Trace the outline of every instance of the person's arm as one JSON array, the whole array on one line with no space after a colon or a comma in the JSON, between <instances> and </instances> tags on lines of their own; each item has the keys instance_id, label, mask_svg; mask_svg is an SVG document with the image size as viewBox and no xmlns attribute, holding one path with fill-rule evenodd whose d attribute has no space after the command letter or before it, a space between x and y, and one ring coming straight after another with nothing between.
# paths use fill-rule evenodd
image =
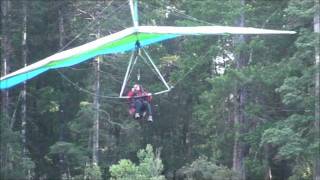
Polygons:
<instances>
[{"instance_id":1,"label":"person's arm","mask_svg":"<svg viewBox=\"0 0 320 180\"><path fill-rule=\"evenodd\" d=\"M128 101L131 102L134 95L134 92L131 90L130 90L127 95L128 97Z\"/></svg>"},{"instance_id":2,"label":"person's arm","mask_svg":"<svg viewBox=\"0 0 320 180\"><path fill-rule=\"evenodd\" d=\"M150 103L152 100L152 94L148 92L145 93L145 94L147 97L147 101Z\"/></svg>"}]
</instances>

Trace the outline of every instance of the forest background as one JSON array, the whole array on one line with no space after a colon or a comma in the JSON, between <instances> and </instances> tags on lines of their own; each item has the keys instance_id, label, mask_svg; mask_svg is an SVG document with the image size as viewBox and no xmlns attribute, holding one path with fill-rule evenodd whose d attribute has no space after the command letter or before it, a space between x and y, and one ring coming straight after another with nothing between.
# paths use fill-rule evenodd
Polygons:
<instances>
[{"instance_id":1,"label":"forest background","mask_svg":"<svg viewBox=\"0 0 320 180\"><path fill-rule=\"evenodd\" d=\"M174 86L171 92L153 97L154 123L137 122L128 115L128 105L126 100L108 97L118 95L127 65L130 53L123 53L103 56L72 67L51 71L1 93L1 144L0 151L1 179L248 179L301 180L320 179L319 138L319 31L320 8L319 0L140 0L139 5L140 24L181 26L212 25L247 26L260 28L293 30L298 33L294 35L214 36L182 37L153 45L147 48L166 79ZM91 1L77 0L42 1L37 0L1 0L1 76L44 58L56 52L68 49L132 26L128 1L116 0ZM145 64L140 63L133 74L129 87L134 83L139 69L141 73L141 84L152 92L162 89L161 83Z\"/></svg>"}]
</instances>

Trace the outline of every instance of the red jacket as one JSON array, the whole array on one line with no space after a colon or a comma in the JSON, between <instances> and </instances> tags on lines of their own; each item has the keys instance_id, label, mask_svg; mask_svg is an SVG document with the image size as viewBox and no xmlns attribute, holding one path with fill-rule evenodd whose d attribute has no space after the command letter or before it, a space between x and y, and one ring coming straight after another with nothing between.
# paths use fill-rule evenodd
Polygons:
<instances>
[{"instance_id":1,"label":"red jacket","mask_svg":"<svg viewBox=\"0 0 320 180\"><path fill-rule=\"evenodd\" d=\"M143 90L136 91L130 90L127 95L129 98L128 97L129 102L132 102L133 99L139 99L148 101L150 103L152 99L152 97L147 91Z\"/></svg>"}]
</instances>

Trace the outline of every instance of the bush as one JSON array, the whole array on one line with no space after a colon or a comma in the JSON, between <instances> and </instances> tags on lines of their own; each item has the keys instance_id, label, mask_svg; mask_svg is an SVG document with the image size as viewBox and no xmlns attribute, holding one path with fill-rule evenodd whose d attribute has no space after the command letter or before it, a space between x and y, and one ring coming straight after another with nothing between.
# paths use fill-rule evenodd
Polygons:
<instances>
[{"instance_id":1,"label":"bush","mask_svg":"<svg viewBox=\"0 0 320 180\"><path fill-rule=\"evenodd\" d=\"M161 175L163 168L162 160L160 158L160 153L158 150L155 154L151 145L148 144L145 149L140 150L137 154L137 155L139 159L139 165L136 165L129 160L125 159L120 160L118 164L114 165L113 164L110 168L111 179L118 180L124 179L137 180L163 180L165 179L163 175Z\"/></svg>"},{"instance_id":2,"label":"bush","mask_svg":"<svg viewBox=\"0 0 320 180\"><path fill-rule=\"evenodd\" d=\"M102 175L100 169L101 168L97 165L89 165L88 167L87 165L84 171L84 179L93 180L100 180L102 179Z\"/></svg>"},{"instance_id":3,"label":"bush","mask_svg":"<svg viewBox=\"0 0 320 180\"><path fill-rule=\"evenodd\" d=\"M228 168L223 166L219 166L212 162L208 161L207 157L200 157L189 165L183 167L179 169L176 173L177 179L200 180L210 180L214 179L225 180L232 180L230 179L236 178L235 175L232 170L228 169Z\"/></svg>"}]
</instances>

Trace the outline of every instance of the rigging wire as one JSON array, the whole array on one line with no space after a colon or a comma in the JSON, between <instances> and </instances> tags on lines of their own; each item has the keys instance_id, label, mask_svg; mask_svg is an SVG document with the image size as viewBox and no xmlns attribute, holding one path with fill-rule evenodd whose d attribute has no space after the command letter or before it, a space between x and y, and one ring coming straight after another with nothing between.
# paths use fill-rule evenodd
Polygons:
<instances>
[{"instance_id":1,"label":"rigging wire","mask_svg":"<svg viewBox=\"0 0 320 180\"><path fill-rule=\"evenodd\" d=\"M84 34L86 30L90 27L93 27L97 25L100 20L97 21L97 19L98 19L103 15L104 11L110 7L111 7L113 0L109 5L102 9L100 13L97 13L98 15L99 16L85 26L76 36L61 48L60 48L58 52L62 51L63 50L68 47L71 43L78 39L80 36ZM112 16L114 12L119 10L124 7L124 6L128 4L128 2L124 3L117 8L115 9L106 16L104 17L106 18Z\"/></svg>"},{"instance_id":2,"label":"rigging wire","mask_svg":"<svg viewBox=\"0 0 320 180\"><path fill-rule=\"evenodd\" d=\"M203 64L208 61L200 61L196 63L181 77L172 85L171 89L173 89L187 77L196 67ZM67 81L72 85L78 90L85 93L92 95L96 95L95 93L85 88L79 86L78 84L71 80L66 76L58 71L58 72L61 76L61 77ZM112 99L126 99L129 97L123 96L124 97L114 96L99 95L97 96L101 98ZM204 58L208 57L209 53L208 51L203 57Z\"/></svg>"},{"instance_id":3,"label":"rigging wire","mask_svg":"<svg viewBox=\"0 0 320 180\"><path fill-rule=\"evenodd\" d=\"M17 102L16 103L15 109L13 113L9 122L10 122L10 127L12 128L15 122L16 118L15 119L18 108L18 106L22 96L22 91L20 91Z\"/></svg>"},{"instance_id":4,"label":"rigging wire","mask_svg":"<svg viewBox=\"0 0 320 180\"><path fill-rule=\"evenodd\" d=\"M92 95L95 95L96 97L96 93L93 92L85 88L80 87L79 85L70 79L62 73L60 71L56 71L61 75L61 77L64 79L72 85L77 89L82 92ZM98 95L98 97L112 99L126 99L126 97L123 97L121 98L117 96L112 96Z\"/></svg>"},{"instance_id":5,"label":"rigging wire","mask_svg":"<svg viewBox=\"0 0 320 180\"><path fill-rule=\"evenodd\" d=\"M208 61L203 60L201 61L199 61L192 66L186 73L181 76L183 77L181 77L175 82L173 88L171 89L173 89L181 82L192 72L193 72L194 69L199 66L202 65ZM209 51L202 57L205 58L209 56Z\"/></svg>"},{"instance_id":6,"label":"rigging wire","mask_svg":"<svg viewBox=\"0 0 320 180\"><path fill-rule=\"evenodd\" d=\"M146 65L151 69L154 74L156 74L158 79L161 80L161 79L160 75L156 72L150 63L151 62L147 62L149 61L143 56L141 56L141 58Z\"/></svg>"},{"instance_id":7,"label":"rigging wire","mask_svg":"<svg viewBox=\"0 0 320 180\"><path fill-rule=\"evenodd\" d=\"M84 33L88 28L96 26L100 21L99 18L103 15L104 11L110 7L111 7L113 0L109 5L102 9L100 13L98 13L98 18L93 19L93 21L92 21L86 26L71 40L65 45L61 48L60 48L58 52L62 51L68 47L73 41L77 40L80 36L84 34ZM55 69L61 77L71 84L79 90L86 93L93 95L97 95L96 94L86 89L79 86L71 80L58 69ZM121 9L126 5L128 4L128 1L127 1L115 9L110 12L107 16L104 16L104 18L110 17L110 16L114 15L115 12ZM99 95L99 97L108 98L112 99L116 97L111 96L107 96Z\"/></svg>"},{"instance_id":8,"label":"rigging wire","mask_svg":"<svg viewBox=\"0 0 320 180\"><path fill-rule=\"evenodd\" d=\"M135 66L138 59L138 56L136 56L132 66L131 67L130 71L129 72L126 84L127 84L130 78L133 71L134 67Z\"/></svg>"},{"instance_id":9,"label":"rigging wire","mask_svg":"<svg viewBox=\"0 0 320 180\"><path fill-rule=\"evenodd\" d=\"M176 8L173 8L169 10L170 12L171 13L176 16L182 18L190 20L195 22L208 24L209 25L216 25L216 24L208 22L208 21L198 19L190 15L188 15L184 13L183 14L183 10L180 10ZM163 3L161 4L162 8L163 8L167 10L167 7L170 5L167 5L163 2L159 1L159 3ZM156 9L160 8L152 4L148 4L145 7L151 6L152 8ZM147 4L145 3L141 2L141 4Z\"/></svg>"},{"instance_id":10,"label":"rigging wire","mask_svg":"<svg viewBox=\"0 0 320 180\"><path fill-rule=\"evenodd\" d=\"M107 124L108 123L111 125L117 126L124 130L128 130L134 128L134 124L133 126L125 126L122 124L111 120L111 116L110 113L109 113L106 111L100 108L101 109L95 109L98 110L98 111L103 113L105 114L107 118L105 119Z\"/></svg>"},{"instance_id":11,"label":"rigging wire","mask_svg":"<svg viewBox=\"0 0 320 180\"><path fill-rule=\"evenodd\" d=\"M102 9L98 14L98 18L95 19L88 24L71 40L58 50L58 52L60 52L64 50L66 48L72 43L76 40L82 35L83 35L86 30L90 27L93 27L97 25L97 23L96 19L100 18L103 14L105 10L112 6L113 0L109 5ZM11 117L10 123L11 122L12 122L11 126L13 126L14 121L15 117L19 102L21 98L21 93L20 91L18 98L18 100L16 104L16 107ZM114 12L124 7L124 6L129 3L127 2L121 5L106 16L107 17L111 16ZM57 68L56 70L59 74L64 76ZM72 68L78 70L80 69Z\"/></svg>"},{"instance_id":12,"label":"rigging wire","mask_svg":"<svg viewBox=\"0 0 320 180\"><path fill-rule=\"evenodd\" d=\"M130 69L130 71L128 75L128 82L130 78L133 71L135 65L138 59L139 56L141 60L142 59L145 64L149 67L154 74L156 74L160 81L161 79L161 78L157 72L156 72L152 66L141 53L142 52L136 53L135 61L134 62ZM140 69L138 69L138 75L137 73L138 78L137 78L139 82L141 76L140 71Z\"/></svg>"}]
</instances>

